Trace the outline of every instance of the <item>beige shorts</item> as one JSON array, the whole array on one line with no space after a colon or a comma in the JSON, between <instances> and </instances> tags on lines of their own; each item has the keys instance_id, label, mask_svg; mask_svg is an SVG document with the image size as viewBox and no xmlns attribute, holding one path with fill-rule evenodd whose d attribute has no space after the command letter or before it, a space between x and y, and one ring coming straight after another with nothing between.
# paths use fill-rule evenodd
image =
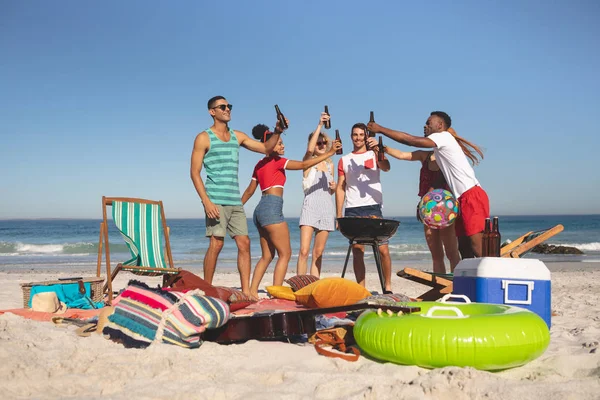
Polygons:
<instances>
[{"instance_id":1,"label":"beige shorts","mask_svg":"<svg viewBox=\"0 0 600 400\"><path fill-rule=\"evenodd\" d=\"M205 215L206 221L206 237L214 236L217 237L225 237L226 232L233 238L236 236L248 236L247 220L243 206L215 205L218 206L220 218L216 219L209 218Z\"/></svg>"}]
</instances>

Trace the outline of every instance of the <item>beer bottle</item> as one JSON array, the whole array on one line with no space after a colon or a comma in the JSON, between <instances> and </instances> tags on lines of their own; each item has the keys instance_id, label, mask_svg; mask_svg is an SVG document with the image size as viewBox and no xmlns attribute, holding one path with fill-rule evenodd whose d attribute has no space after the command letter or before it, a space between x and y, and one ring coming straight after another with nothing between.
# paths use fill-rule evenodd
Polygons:
<instances>
[{"instance_id":1,"label":"beer bottle","mask_svg":"<svg viewBox=\"0 0 600 400\"><path fill-rule=\"evenodd\" d=\"M331 128L331 120L327 120L329 121L326 121L324 126L326 130ZM330 115L328 110L328 106L326 104L324 107L324 111L328 116Z\"/></svg>"},{"instance_id":2,"label":"beer bottle","mask_svg":"<svg viewBox=\"0 0 600 400\"><path fill-rule=\"evenodd\" d=\"M489 248L490 256L495 257L500 257L500 251L501 237L499 229L499 222L498 217L494 217L493 220L492 229L489 236L489 241L490 245Z\"/></svg>"},{"instance_id":3,"label":"beer bottle","mask_svg":"<svg viewBox=\"0 0 600 400\"><path fill-rule=\"evenodd\" d=\"M280 121L281 126L284 130L288 128L288 125L283 114L279 108L277 104L276 103L275 108L276 112L278 121Z\"/></svg>"},{"instance_id":4,"label":"beer bottle","mask_svg":"<svg viewBox=\"0 0 600 400\"><path fill-rule=\"evenodd\" d=\"M490 256L489 250L490 244L490 219L486 217L485 221L484 232L482 238L482 252L481 257L486 257Z\"/></svg>"},{"instance_id":5,"label":"beer bottle","mask_svg":"<svg viewBox=\"0 0 600 400\"><path fill-rule=\"evenodd\" d=\"M341 144L341 140L340 136L339 131L337 128L336 131L335 139L340 141ZM343 149L340 147L337 151L336 149L336 154L339 155L343 154Z\"/></svg>"},{"instance_id":6,"label":"beer bottle","mask_svg":"<svg viewBox=\"0 0 600 400\"><path fill-rule=\"evenodd\" d=\"M369 137L375 137L375 134L371 132L367 129L365 132L365 143ZM370 111L370 117L369 122L375 122L374 119L374 112L372 111ZM368 150L370 149L368 143L367 143L366 148Z\"/></svg>"},{"instance_id":7,"label":"beer bottle","mask_svg":"<svg viewBox=\"0 0 600 400\"><path fill-rule=\"evenodd\" d=\"M383 161L385 160L384 147L382 139L382 138L381 134L379 137L378 150L378 161L382 162Z\"/></svg>"}]
</instances>

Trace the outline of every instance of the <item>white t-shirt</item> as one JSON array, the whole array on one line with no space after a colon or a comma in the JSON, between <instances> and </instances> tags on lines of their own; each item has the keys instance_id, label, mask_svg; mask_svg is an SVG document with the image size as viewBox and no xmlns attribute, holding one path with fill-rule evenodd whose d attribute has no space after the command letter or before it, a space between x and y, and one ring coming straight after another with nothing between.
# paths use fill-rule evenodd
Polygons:
<instances>
[{"instance_id":1,"label":"white t-shirt","mask_svg":"<svg viewBox=\"0 0 600 400\"><path fill-rule=\"evenodd\" d=\"M433 149L438 165L442 172L454 195L458 198L465 192L475 186L480 185L475 176L474 170L471 165L456 139L448 131L438 132L427 136L438 146Z\"/></svg>"},{"instance_id":2,"label":"white t-shirt","mask_svg":"<svg viewBox=\"0 0 600 400\"><path fill-rule=\"evenodd\" d=\"M383 205L383 199L382 188L380 180L380 169L378 168L376 155L372 150L360 153L351 153L344 156L339 160L338 167L338 176L345 176L346 186L345 207L350 208L371 205Z\"/></svg>"}]
</instances>

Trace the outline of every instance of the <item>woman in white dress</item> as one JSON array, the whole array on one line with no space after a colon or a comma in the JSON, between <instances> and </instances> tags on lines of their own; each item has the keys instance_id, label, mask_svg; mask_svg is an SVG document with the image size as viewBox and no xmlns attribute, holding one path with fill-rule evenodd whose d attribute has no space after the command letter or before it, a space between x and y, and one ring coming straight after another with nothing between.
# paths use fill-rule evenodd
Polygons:
<instances>
[{"instance_id":1,"label":"woman in white dress","mask_svg":"<svg viewBox=\"0 0 600 400\"><path fill-rule=\"evenodd\" d=\"M301 235L300 242L300 250L297 265L297 275L303 275L307 274L307 264L312 239L314 233L314 241L310 274L319 277L321 269L322 257L325 248L329 233L335 230L335 211L332 196L335 191L336 184L334 180L334 165L330 157L316 165L304 171L303 181L304 199L299 222ZM329 118L328 114L322 113L316 130L309 135L307 149L303 161L326 153L333 143L325 133L321 132L323 125Z\"/></svg>"}]
</instances>

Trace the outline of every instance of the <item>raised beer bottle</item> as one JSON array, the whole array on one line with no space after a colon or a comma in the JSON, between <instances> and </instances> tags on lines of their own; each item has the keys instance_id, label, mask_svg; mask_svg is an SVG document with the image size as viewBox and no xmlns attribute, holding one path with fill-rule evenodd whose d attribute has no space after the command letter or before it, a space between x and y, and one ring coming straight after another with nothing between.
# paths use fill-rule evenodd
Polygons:
<instances>
[{"instance_id":1,"label":"raised beer bottle","mask_svg":"<svg viewBox=\"0 0 600 400\"><path fill-rule=\"evenodd\" d=\"M340 145L341 144L341 140L340 136L339 131L337 128L336 131L335 139L340 141ZM337 151L336 149L336 154L339 155L343 154L343 149L340 147Z\"/></svg>"},{"instance_id":2,"label":"raised beer bottle","mask_svg":"<svg viewBox=\"0 0 600 400\"><path fill-rule=\"evenodd\" d=\"M378 161L382 162L383 161L385 160L384 147L382 139L382 138L381 134L379 137L378 150Z\"/></svg>"},{"instance_id":3,"label":"raised beer bottle","mask_svg":"<svg viewBox=\"0 0 600 400\"><path fill-rule=\"evenodd\" d=\"M326 121L324 126L326 130L331 128L331 120L327 120L329 121ZM328 107L326 104L324 107L324 112L329 116L330 116L329 112Z\"/></svg>"},{"instance_id":4,"label":"raised beer bottle","mask_svg":"<svg viewBox=\"0 0 600 400\"><path fill-rule=\"evenodd\" d=\"M367 129L365 132L365 141L367 144L366 145L367 150L369 150L370 149L368 144L366 140L370 137L375 137L375 134L371 132ZM370 111L370 117L369 122L375 122L374 119L374 112L372 111Z\"/></svg>"},{"instance_id":5,"label":"raised beer bottle","mask_svg":"<svg viewBox=\"0 0 600 400\"><path fill-rule=\"evenodd\" d=\"M489 249L490 245L490 219L486 217L485 222L484 230L482 238L482 252L481 257L489 257L490 255Z\"/></svg>"},{"instance_id":6,"label":"raised beer bottle","mask_svg":"<svg viewBox=\"0 0 600 400\"><path fill-rule=\"evenodd\" d=\"M492 228L489 237L489 256L494 257L500 257L501 237L499 229L499 221L497 216L493 218Z\"/></svg>"},{"instance_id":7,"label":"raised beer bottle","mask_svg":"<svg viewBox=\"0 0 600 400\"><path fill-rule=\"evenodd\" d=\"M281 125L283 129L287 129L288 127L288 125L283 114L279 108L277 104L274 106L277 114L277 118Z\"/></svg>"}]
</instances>

